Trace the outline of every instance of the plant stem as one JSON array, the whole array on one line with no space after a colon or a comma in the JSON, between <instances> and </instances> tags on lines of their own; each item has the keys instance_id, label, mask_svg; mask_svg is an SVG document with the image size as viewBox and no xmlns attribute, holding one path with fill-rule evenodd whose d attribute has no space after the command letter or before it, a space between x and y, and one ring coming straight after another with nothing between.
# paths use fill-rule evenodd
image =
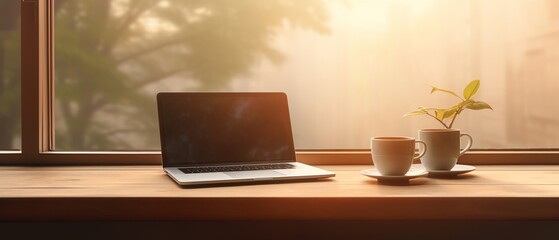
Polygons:
<instances>
[{"instance_id":1,"label":"plant stem","mask_svg":"<svg viewBox=\"0 0 559 240\"><path fill-rule=\"evenodd\" d=\"M457 117L461 112L463 109L461 108L457 110L455 115L453 117L448 127L446 128L450 128L448 129L452 128L454 122Z\"/></svg>"},{"instance_id":2,"label":"plant stem","mask_svg":"<svg viewBox=\"0 0 559 240\"><path fill-rule=\"evenodd\" d=\"M449 129L450 127L446 125L446 124L435 116L427 112L426 113L427 115L432 117L439 122L446 128Z\"/></svg>"}]
</instances>

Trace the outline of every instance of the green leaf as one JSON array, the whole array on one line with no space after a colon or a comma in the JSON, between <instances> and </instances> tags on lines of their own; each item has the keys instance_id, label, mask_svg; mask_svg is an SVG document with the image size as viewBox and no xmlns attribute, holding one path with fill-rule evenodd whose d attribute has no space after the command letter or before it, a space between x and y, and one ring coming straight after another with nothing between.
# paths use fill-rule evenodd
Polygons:
<instances>
[{"instance_id":1,"label":"green leaf","mask_svg":"<svg viewBox=\"0 0 559 240\"><path fill-rule=\"evenodd\" d=\"M403 117L414 116L425 115L426 113L427 112L419 111L412 111L414 112L410 112L403 115Z\"/></svg>"},{"instance_id":2,"label":"green leaf","mask_svg":"<svg viewBox=\"0 0 559 240\"><path fill-rule=\"evenodd\" d=\"M476 101L473 100L471 99L467 99L454 106L455 107L459 108L463 108L463 107L467 106L467 105L472 103Z\"/></svg>"},{"instance_id":3,"label":"green leaf","mask_svg":"<svg viewBox=\"0 0 559 240\"><path fill-rule=\"evenodd\" d=\"M491 106L488 104L484 102L480 101L474 101L465 106L467 107L466 108L474 110L490 109L493 110Z\"/></svg>"},{"instance_id":4,"label":"green leaf","mask_svg":"<svg viewBox=\"0 0 559 240\"><path fill-rule=\"evenodd\" d=\"M459 95L454 92L453 91L440 88L430 85L432 87L431 92L432 93L439 91L447 93L455 96L461 99L462 99Z\"/></svg>"},{"instance_id":5,"label":"green leaf","mask_svg":"<svg viewBox=\"0 0 559 240\"><path fill-rule=\"evenodd\" d=\"M428 111L439 110L439 108L425 107L418 107L419 110Z\"/></svg>"},{"instance_id":6,"label":"green leaf","mask_svg":"<svg viewBox=\"0 0 559 240\"><path fill-rule=\"evenodd\" d=\"M480 80L473 80L466 86L463 92L464 98L466 99L470 99L478 90L480 86Z\"/></svg>"},{"instance_id":7,"label":"green leaf","mask_svg":"<svg viewBox=\"0 0 559 240\"><path fill-rule=\"evenodd\" d=\"M435 117L440 120L442 121L444 118L446 111L445 109L437 109L439 110L435 110Z\"/></svg>"},{"instance_id":8,"label":"green leaf","mask_svg":"<svg viewBox=\"0 0 559 240\"><path fill-rule=\"evenodd\" d=\"M403 115L403 117L414 116L423 115L427 114L427 111L420 108L419 109L411 112L409 112Z\"/></svg>"},{"instance_id":9,"label":"green leaf","mask_svg":"<svg viewBox=\"0 0 559 240\"><path fill-rule=\"evenodd\" d=\"M446 110L444 114L443 119L450 118L454 116L456 114L457 114L458 109L457 107L453 107L451 108Z\"/></svg>"}]
</instances>

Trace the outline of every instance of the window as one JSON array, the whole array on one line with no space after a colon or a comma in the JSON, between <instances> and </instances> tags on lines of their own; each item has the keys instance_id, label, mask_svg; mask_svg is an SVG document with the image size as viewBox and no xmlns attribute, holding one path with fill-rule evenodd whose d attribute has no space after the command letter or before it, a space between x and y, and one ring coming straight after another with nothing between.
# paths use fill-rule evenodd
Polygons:
<instances>
[{"instance_id":1,"label":"window","mask_svg":"<svg viewBox=\"0 0 559 240\"><path fill-rule=\"evenodd\" d=\"M400 117L405 113L423 104L444 105L448 99L429 95L428 83L458 91L473 78L483 80L479 98L492 104L496 110L463 114L456 126L474 135L476 148L554 148L559 146L559 110L550 102L559 86L554 79L558 76L556 36L548 36L554 18L537 18L548 13L547 3L522 0L501 2L464 0L456 1L349 1L345 3L318 0L289 2L283 1L205 1L193 3L175 0L129 1L123 0L102 1L78 0L74 1L55 1L55 22L56 150L142 150L159 148L155 102L155 93L161 91L286 91L290 97L297 149L366 149L371 135L401 135L416 136L418 128L438 126L429 119Z\"/></svg>"},{"instance_id":2,"label":"window","mask_svg":"<svg viewBox=\"0 0 559 240\"><path fill-rule=\"evenodd\" d=\"M8 0L0 2L0 15L2 18L0 21L0 150L17 150L21 148L20 135L21 118L20 113L21 106L20 85L21 74L20 61L20 2L17 0Z\"/></svg>"},{"instance_id":3,"label":"window","mask_svg":"<svg viewBox=\"0 0 559 240\"><path fill-rule=\"evenodd\" d=\"M29 108L23 103L23 116L31 116L29 126L24 118L22 147L39 148L37 158L70 163L75 155L81 161L99 163L99 154L116 154L111 158L140 163L158 161L157 152L128 155L136 151L155 150L159 148L154 95L160 91L285 91L289 95L297 149L324 151L338 149L367 156L369 137L379 135L417 135L417 129L439 126L427 118L401 118L403 114L421 105L442 105L449 100L443 96L430 96L427 83L459 91L472 79L482 79L482 85L477 97L491 104L496 111L465 112L456 125L475 137L474 147L480 150L530 150L514 157L542 155L547 163L559 144L559 111L553 108L552 95L559 87L553 80L557 75L556 18L551 1L486 1L474 0L444 1L440 0L404 1L366 0L334 1L311 0L305 1L186 1L164 0L139 1L121 0L60 0L38 1L28 0L23 3L38 5L38 36L31 36L39 48L34 66L37 83L25 77L24 87L38 87L38 93L23 91L23 99L38 98ZM32 7L23 10L22 19L34 17ZM506 152L475 152L469 155L481 154L498 155ZM25 23L23 30L33 32ZM78 154L65 158L63 154Z\"/></svg>"}]
</instances>

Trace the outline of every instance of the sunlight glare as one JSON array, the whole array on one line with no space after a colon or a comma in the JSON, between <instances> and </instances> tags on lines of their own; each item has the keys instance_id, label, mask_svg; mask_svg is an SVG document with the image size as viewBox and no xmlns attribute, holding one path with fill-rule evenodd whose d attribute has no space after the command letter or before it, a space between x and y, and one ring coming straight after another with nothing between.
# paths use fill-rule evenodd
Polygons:
<instances>
[{"instance_id":1,"label":"sunlight glare","mask_svg":"<svg viewBox=\"0 0 559 240\"><path fill-rule=\"evenodd\" d=\"M347 5L343 5L337 4L332 6L335 12L345 13L345 18L349 23L350 27L354 29L385 31L388 27L388 15L390 8L404 8L409 14L411 16L411 20L415 20L424 16L427 11L433 6L434 0L350 0Z\"/></svg>"},{"instance_id":2,"label":"sunlight glare","mask_svg":"<svg viewBox=\"0 0 559 240\"><path fill-rule=\"evenodd\" d=\"M169 1L163 0L165 1L160 1L158 4L159 7L164 8L168 8L170 5Z\"/></svg>"}]
</instances>

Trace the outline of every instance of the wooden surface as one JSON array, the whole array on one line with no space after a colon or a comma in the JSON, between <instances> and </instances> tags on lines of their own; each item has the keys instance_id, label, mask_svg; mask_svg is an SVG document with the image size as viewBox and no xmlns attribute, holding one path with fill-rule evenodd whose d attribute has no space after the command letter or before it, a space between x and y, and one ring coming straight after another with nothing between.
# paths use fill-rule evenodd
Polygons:
<instances>
[{"instance_id":1,"label":"wooden surface","mask_svg":"<svg viewBox=\"0 0 559 240\"><path fill-rule=\"evenodd\" d=\"M374 179L363 176L358 171L372 167L367 165L320 166L337 174L335 178L313 181L206 187L202 188L181 188L165 175L159 166L91 166L69 167L0 167L0 220L9 221L44 220L264 220L355 220L480 219L537 219L542 220L559 219L559 165L491 166L477 166L477 170L454 179L419 178L402 185L381 185Z\"/></svg>"}]
</instances>

